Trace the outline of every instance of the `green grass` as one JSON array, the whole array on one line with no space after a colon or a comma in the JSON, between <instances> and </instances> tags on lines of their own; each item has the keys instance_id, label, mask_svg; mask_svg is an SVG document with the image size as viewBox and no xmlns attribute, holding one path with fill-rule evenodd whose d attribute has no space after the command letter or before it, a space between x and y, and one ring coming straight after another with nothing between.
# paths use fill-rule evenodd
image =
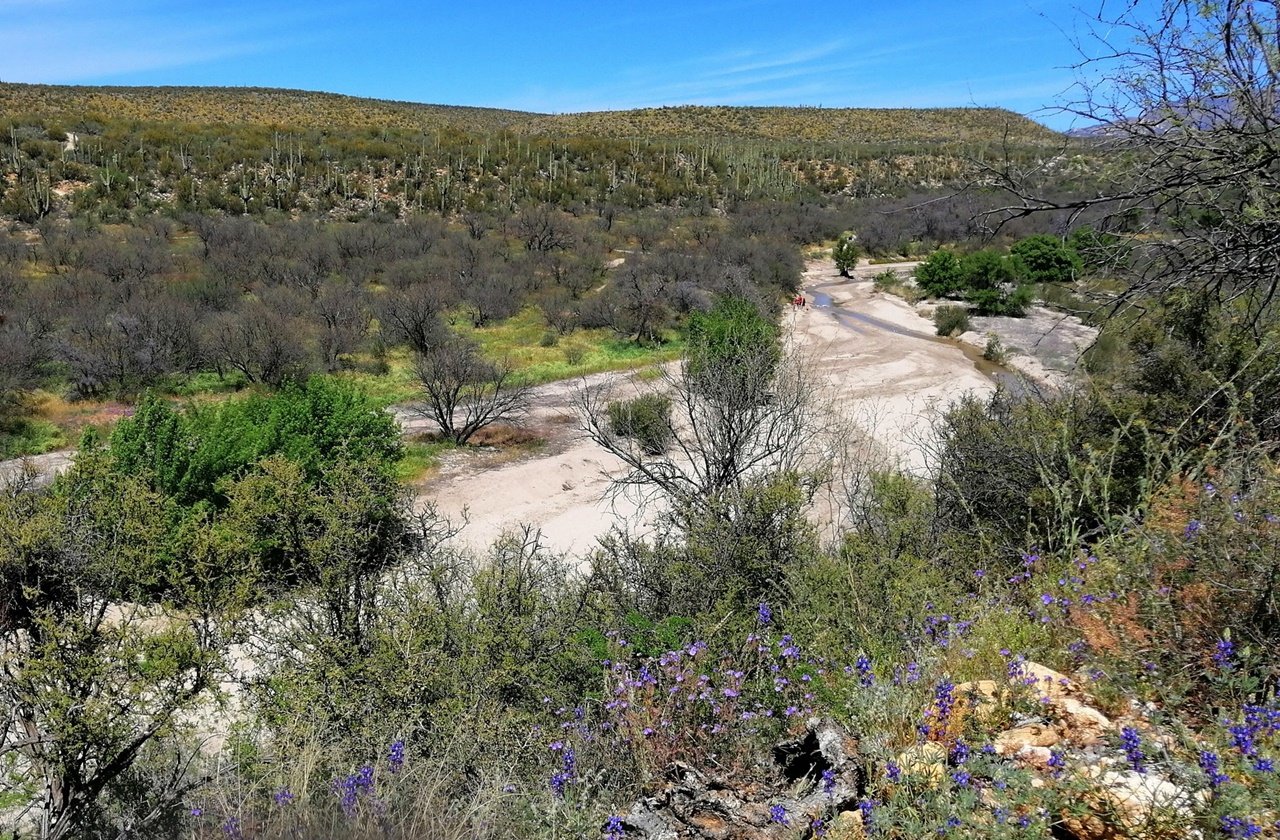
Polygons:
<instances>
[{"instance_id":1,"label":"green grass","mask_svg":"<svg viewBox=\"0 0 1280 840\"><path fill-rule=\"evenodd\" d=\"M548 330L536 309L528 308L502 323L476 329L464 324L458 328L458 333L476 340L487 358L505 362L527 383L540 384L598 372L639 368L678 358L683 348L682 342L674 335L658 347L645 346L619 337L609 329L580 330L568 336L558 337L555 344L545 347L541 341Z\"/></svg>"},{"instance_id":2,"label":"green grass","mask_svg":"<svg viewBox=\"0 0 1280 840\"><path fill-rule=\"evenodd\" d=\"M396 467L396 476L402 482L411 483L421 479L438 464L440 456L445 452L457 447L450 441L428 441L414 440L405 443L404 453Z\"/></svg>"},{"instance_id":3,"label":"green grass","mask_svg":"<svg viewBox=\"0 0 1280 840\"><path fill-rule=\"evenodd\" d=\"M160 386L157 390L168 395L182 397L191 397L199 395L233 393L244 389L248 384L247 379L239 371L220 376L216 371L200 371L194 373L177 376Z\"/></svg>"},{"instance_id":4,"label":"green grass","mask_svg":"<svg viewBox=\"0 0 1280 840\"><path fill-rule=\"evenodd\" d=\"M0 458L6 459L46 453L70 445L63 431L57 424L44 419L27 417L0 422Z\"/></svg>"}]
</instances>

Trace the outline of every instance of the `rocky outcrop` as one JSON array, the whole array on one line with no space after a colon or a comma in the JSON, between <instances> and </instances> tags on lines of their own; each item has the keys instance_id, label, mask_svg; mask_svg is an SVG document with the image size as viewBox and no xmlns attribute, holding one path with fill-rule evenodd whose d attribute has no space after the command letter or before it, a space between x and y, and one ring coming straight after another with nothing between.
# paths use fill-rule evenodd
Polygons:
<instances>
[{"instance_id":1,"label":"rocky outcrop","mask_svg":"<svg viewBox=\"0 0 1280 840\"><path fill-rule=\"evenodd\" d=\"M663 840L776 840L795 837L818 819L828 820L855 807L861 780L853 759L857 752L857 742L848 732L829 720L812 720L801 735L775 745L770 766L757 778L714 776L679 762L670 766L657 792L635 803L622 820L627 836Z\"/></svg>"}]
</instances>

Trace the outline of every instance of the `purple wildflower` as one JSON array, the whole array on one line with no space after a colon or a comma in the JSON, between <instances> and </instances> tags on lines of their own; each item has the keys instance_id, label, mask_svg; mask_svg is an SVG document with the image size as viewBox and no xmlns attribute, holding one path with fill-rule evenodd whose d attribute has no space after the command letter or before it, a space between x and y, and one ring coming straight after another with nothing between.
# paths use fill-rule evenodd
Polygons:
<instances>
[{"instance_id":1,"label":"purple wildflower","mask_svg":"<svg viewBox=\"0 0 1280 840\"><path fill-rule=\"evenodd\" d=\"M1221 771L1219 755L1210 751L1202 751L1199 756L1198 764L1201 770L1206 774L1210 787L1214 789L1229 781L1229 777Z\"/></svg>"},{"instance_id":2,"label":"purple wildflower","mask_svg":"<svg viewBox=\"0 0 1280 840\"><path fill-rule=\"evenodd\" d=\"M1226 671L1232 670L1235 650L1234 644L1229 637L1224 637L1217 642L1212 659L1219 669Z\"/></svg>"},{"instance_id":3,"label":"purple wildflower","mask_svg":"<svg viewBox=\"0 0 1280 840\"><path fill-rule=\"evenodd\" d=\"M824 793L828 798L833 798L836 785L836 778L833 770L828 769L823 771L821 778L822 786Z\"/></svg>"},{"instance_id":4,"label":"purple wildflower","mask_svg":"<svg viewBox=\"0 0 1280 840\"><path fill-rule=\"evenodd\" d=\"M770 817L771 821L784 826L789 826L789 821L785 807L780 804L776 804L770 807Z\"/></svg>"},{"instance_id":5,"label":"purple wildflower","mask_svg":"<svg viewBox=\"0 0 1280 840\"><path fill-rule=\"evenodd\" d=\"M1145 767L1140 734L1132 726L1125 726L1121 732L1121 741L1126 757L1134 771L1145 774Z\"/></svg>"},{"instance_id":6,"label":"purple wildflower","mask_svg":"<svg viewBox=\"0 0 1280 840\"><path fill-rule=\"evenodd\" d=\"M772 623L773 615L772 611L767 603L761 602L758 607L757 612L757 620L760 625L768 625Z\"/></svg>"},{"instance_id":7,"label":"purple wildflower","mask_svg":"<svg viewBox=\"0 0 1280 840\"><path fill-rule=\"evenodd\" d=\"M885 772L888 780L895 783L899 781L901 777L901 769L898 765L891 761L886 764Z\"/></svg>"},{"instance_id":8,"label":"purple wildflower","mask_svg":"<svg viewBox=\"0 0 1280 840\"><path fill-rule=\"evenodd\" d=\"M391 744L389 755L389 769L392 774L397 774L402 770L405 758L405 744L403 739L399 739Z\"/></svg>"},{"instance_id":9,"label":"purple wildflower","mask_svg":"<svg viewBox=\"0 0 1280 840\"><path fill-rule=\"evenodd\" d=\"M1223 834L1230 838L1251 838L1261 835L1261 828L1250 820L1244 818L1232 816L1221 816L1220 825Z\"/></svg>"},{"instance_id":10,"label":"purple wildflower","mask_svg":"<svg viewBox=\"0 0 1280 840\"><path fill-rule=\"evenodd\" d=\"M874 682L874 676L873 667L870 659L864 655L860 655L855 662L855 667L859 675L860 686L867 687L871 686Z\"/></svg>"},{"instance_id":11,"label":"purple wildflower","mask_svg":"<svg viewBox=\"0 0 1280 840\"><path fill-rule=\"evenodd\" d=\"M610 815L607 820L604 828L605 840L623 840L625 833L621 818L616 815Z\"/></svg>"},{"instance_id":12,"label":"purple wildflower","mask_svg":"<svg viewBox=\"0 0 1280 840\"><path fill-rule=\"evenodd\" d=\"M293 802L296 797L287 787L284 787L274 793L272 798L275 804L279 806L284 806Z\"/></svg>"}]
</instances>

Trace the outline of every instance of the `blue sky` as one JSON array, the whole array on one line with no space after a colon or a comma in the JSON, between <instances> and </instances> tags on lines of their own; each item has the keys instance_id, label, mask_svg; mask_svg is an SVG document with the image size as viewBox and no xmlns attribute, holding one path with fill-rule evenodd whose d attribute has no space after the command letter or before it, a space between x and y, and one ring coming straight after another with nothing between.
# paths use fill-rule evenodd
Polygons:
<instances>
[{"instance_id":1,"label":"blue sky","mask_svg":"<svg viewBox=\"0 0 1280 840\"><path fill-rule=\"evenodd\" d=\"M813 105L848 107L1003 106L1064 129L1070 122L1048 110L1071 85L1077 11L1066 0L900 0L896 3L819 0L651 0L645 3L478 0L470 4L319 0L306 3L216 0L193 4L187 0L0 0L0 80L68 84L249 85L308 89L429 103L495 106L546 113L682 104Z\"/></svg>"}]
</instances>

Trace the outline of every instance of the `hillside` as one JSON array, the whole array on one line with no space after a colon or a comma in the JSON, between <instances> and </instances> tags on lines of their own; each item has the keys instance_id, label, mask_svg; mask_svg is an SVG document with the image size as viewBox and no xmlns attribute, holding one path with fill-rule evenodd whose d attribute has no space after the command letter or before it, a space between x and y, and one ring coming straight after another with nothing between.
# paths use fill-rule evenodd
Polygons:
<instances>
[{"instance_id":1,"label":"hillside","mask_svg":"<svg viewBox=\"0 0 1280 840\"><path fill-rule=\"evenodd\" d=\"M617 111L607 111L537 117L513 126L518 130L547 134L661 137L726 137L755 140L884 143L990 142L1006 137L1012 142L1030 144L1052 142L1059 135L1042 125L1007 110L991 108L942 108L908 109L772 107L683 106Z\"/></svg>"},{"instance_id":2,"label":"hillside","mask_svg":"<svg viewBox=\"0 0 1280 840\"><path fill-rule=\"evenodd\" d=\"M118 119L195 124L235 124L328 129L375 126L402 129L432 129L444 126L475 133L502 131L549 136L714 138L752 140L875 143L991 142L1006 139L1027 145L1054 141L1059 135L1033 121L1003 109L988 108L878 109L843 108L686 106L549 115L490 108L420 104L297 90L260 88L190 87L94 87L0 83L0 113L11 118L28 115L63 120L69 129L77 123Z\"/></svg>"},{"instance_id":3,"label":"hillside","mask_svg":"<svg viewBox=\"0 0 1280 840\"><path fill-rule=\"evenodd\" d=\"M431 105L364 98L319 92L268 88L70 86L0 83L0 112L6 116L28 115L63 118L72 127L77 121L115 119L196 124L237 124L277 126L293 128L341 128L371 125L405 129L419 129L448 126L467 131L492 131L537 115L500 109Z\"/></svg>"}]
</instances>

